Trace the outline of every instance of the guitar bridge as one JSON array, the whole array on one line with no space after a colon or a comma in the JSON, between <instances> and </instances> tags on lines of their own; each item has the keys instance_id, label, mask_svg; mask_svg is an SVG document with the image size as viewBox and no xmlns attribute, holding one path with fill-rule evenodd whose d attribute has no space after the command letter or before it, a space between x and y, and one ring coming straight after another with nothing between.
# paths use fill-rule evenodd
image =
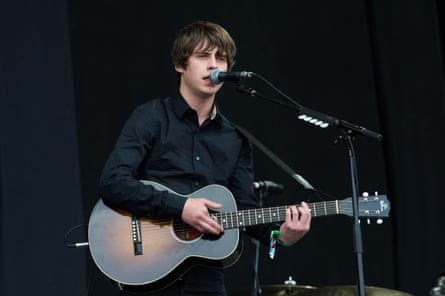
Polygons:
<instances>
[{"instance_id":1,"label":"guitar bridge","mask_svg":"<svg viewBox=\"0 0 445 296\"><path fill-rule=\"evenodd\" d=\"M134 249L134 253L137 257L137 255L142 255L143 253L142 244L141 229L140 218L134 215L132 217L132 237Z\"/></svg>"}]
</instances>

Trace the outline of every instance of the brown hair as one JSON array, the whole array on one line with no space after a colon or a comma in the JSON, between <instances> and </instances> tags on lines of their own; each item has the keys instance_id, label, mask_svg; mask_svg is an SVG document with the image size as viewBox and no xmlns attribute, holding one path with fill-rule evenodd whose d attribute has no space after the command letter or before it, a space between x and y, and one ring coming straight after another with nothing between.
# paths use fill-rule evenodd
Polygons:
<instances>
[{"instance_id":1,"label":"brown hair","mask_svg":"<svg viewBox=\"0 0 445 296\"><path fill-rule=\"evenodd\" d=\"M236 48L235 42L226 30L219 25L208 21L198 21L188 25L180 30L173 44L172 51L172 57L174 65L179 65L186 69L188 60L196 46L202 45L202 46L206 45L205 50L210 50L216 47L218 50L217 55L226 56L228 65L228 70L231 70L235 62Z\"/></svg>"}]
</instances>

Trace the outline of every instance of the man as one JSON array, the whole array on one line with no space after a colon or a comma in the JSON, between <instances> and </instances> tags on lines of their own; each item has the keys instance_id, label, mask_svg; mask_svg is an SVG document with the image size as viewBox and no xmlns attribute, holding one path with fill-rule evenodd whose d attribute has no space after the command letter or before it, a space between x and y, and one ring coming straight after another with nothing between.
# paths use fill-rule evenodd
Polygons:
<instances>
[{"instance_id":1,"label":"man","mask_svg":"<svg viewBox=\"0 0 445 296\"><path fill-rule=\"evenodd\" d=\"M219 111L215 103L215 95L223 84L214 84L208 79L211 71L218 68L223 71L228 71L233 67L236 48L234 41L224 28L211 22L200 21L188 25L180 31L173 45L172 54L175 69L179 76L179 92L175 97L152 100L138 107L127 121L103 170L100 185L100 195L105 202L122 208L140 216L148 216L155 219L179 218L200 232L216 236L221 235L225 229L209 215L209 210L217 210L221 208L221 204L211 201L205 197L186 198L175 193L186 195L208 184L219 184L227 187L236 199L239 209L246 209L258 207L258 201L253 191L252 147L247 139L241 135ZM180 279L158 293L162 295L225 295L223 270L200 266L196 266L187 271ZM250 227L245 232L268 244L270 231L280 229L279 243L286 245L295 243L309 231L311 216L307 204L303 203L298 207L287 208L285 222L281 225L266 225ZM160 191L150 185L140 183L141 179L149 180L165 185L173 191Z\"/></svg>"}]
</instances>

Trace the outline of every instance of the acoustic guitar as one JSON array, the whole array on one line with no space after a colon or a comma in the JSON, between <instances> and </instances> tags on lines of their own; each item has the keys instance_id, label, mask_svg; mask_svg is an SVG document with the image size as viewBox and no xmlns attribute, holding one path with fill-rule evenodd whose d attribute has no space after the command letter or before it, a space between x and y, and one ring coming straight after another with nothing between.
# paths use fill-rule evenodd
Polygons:
<instances>
[{"instance_id":1,"label":"acoustic guitar","mask_svg":"<svg viewBox=\"0 0 445 296\"><path fill-rule=\"evenodd\" d=\"M108 206L101 200L97 202L90 216L88 228L89 247L94 262L105 275L129 291L136 291L153 292L164 288L171 284L192 266L201 264L214 267L225 268L235 263L241 254L240 228L274 222L280 222L285 220L285 211L290 206L282 206L242 210L238 211L235 200L232 194L226 187L214 184L206 186L188 195L181 195L158 183L142 180L144 184L153 186L158 190L165 190L187 198L203 197L223 205L218 211L211 212L211 217L225 228L224 234L217 236L201 233L179 220L171 219L156 220L149 217L139 217L121 209ZM385 195L359 197L359 216L369 218L380 218L389 216L390 205ZM352 216L352 198L347 199L308 203L313 217L342 214Z\"/></svg>"}]
</instances>

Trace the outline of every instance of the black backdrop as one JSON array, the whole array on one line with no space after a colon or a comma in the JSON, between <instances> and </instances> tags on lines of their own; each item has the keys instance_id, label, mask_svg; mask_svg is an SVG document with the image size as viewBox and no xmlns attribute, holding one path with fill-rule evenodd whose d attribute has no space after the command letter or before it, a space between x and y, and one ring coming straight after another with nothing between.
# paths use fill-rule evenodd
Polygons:
<instances>
[{"instance_id":1,"label":"black backdrop","mask_svg":"<svg viewBox=\"0 0 445 296\"><path fill-rule=\"evenodd\" d=\"M0 11L2 40L0 73L1 117L0 183L1 219L1 287L2 295L86 295L90 266L87 249L68 249L63 246L63 236L70 227L86 223L91 209L97 199L96 188L100 171L125 120L134 107L154 97L172 95L176 92L177 79L170 61L170 47L178 28L195 20L206 19L220 23L230 31L240 49L234 70L249 70L264 76L291 97L304 105L380 132L385 136L382 143L361 136L354 144L357 156L360 190L387 194L392 204L391 217L381 225L363 223L365 284L408 291L416 295L425 295L433 282L445 268L443 230L445 204L440 189L445 161L443 152L445 101L443 67L443 4L431 0L389 1L277 1L228 1L214 5L201 1L189 3L138 1L47 1L31 4L26 1L4 2ZM345 145L333 143L340 134L334 129L321 130L309 127L296 120L294 111L238 93L227 84L217 99L220 107L229 118L245 127L289 165L319 188L338 198L351 196L351 187L348 157ZM355 269L350 218L342 216L314 218L311 233L293 248L280 249L275 260L269 260L265 248L260 253L260 282L264 285L280 284L291 275L299 284L319 286L355 284ZM285 204L311 198L266 156L255 150L255 167L257 180L270 179L283 184L287 190L282 194L269 196L265 201L266 205ZM251 288L254 247L247 239L244 254L238 263L227 270L228 289L232 291ZM95 269L91 283L91 295L118 295L116 289ZM249 85L264 94L278 98L277 94L260 81L248 81ZM82 232L78 230L76 239L83 242Z\"/></svg>"}]
</instances>

